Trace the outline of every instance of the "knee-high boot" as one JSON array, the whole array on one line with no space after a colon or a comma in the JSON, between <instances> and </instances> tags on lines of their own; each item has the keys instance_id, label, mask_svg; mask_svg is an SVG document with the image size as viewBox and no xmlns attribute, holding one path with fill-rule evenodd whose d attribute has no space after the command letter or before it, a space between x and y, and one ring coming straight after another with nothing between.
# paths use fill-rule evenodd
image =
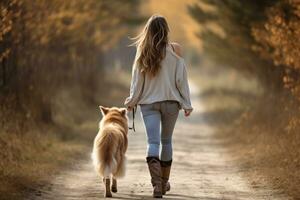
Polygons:
<instances>
[{"instance_id":1,"label":"knee-high boot","mask_svg":"<svg viewBox=\"0 0 300 200\"><path fill-rule=\"evenodd\" d=\"M168 161L161 161L161 166L162 182L162 193L163 195L166 194L167 191L170 191L170 186L169 179L170 173L172 162L172 160Z\"/></svg>"},{"instance_id":2,"label":"knee-high boot","mask_svg":"<svg viewBox=\"0 0 300 200\"><path fill-rule=\"evenodd\" d=\"M156 198L162 198L162 185L161 170L161 166L159 158L155 157L147 157L147 162L149 170L151 177L151 181L153 188L153 197Z\"/></svg>"}]
</instances>

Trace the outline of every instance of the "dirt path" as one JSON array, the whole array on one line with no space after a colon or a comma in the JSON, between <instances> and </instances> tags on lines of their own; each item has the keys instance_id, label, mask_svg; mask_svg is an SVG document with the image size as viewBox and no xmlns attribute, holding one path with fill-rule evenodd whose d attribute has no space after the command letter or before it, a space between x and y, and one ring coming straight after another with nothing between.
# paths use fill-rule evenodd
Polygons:
<instances>
[{"instance_id":1,"label":"dirt path","mask_svg":"<svg viewBox=\"0 0 300 200\"><path fill-rule=\"evenodd\" d=\"M253 199L257 200L262 199L288 199L279 191L275 191L263 183L253 183L242 175L245 169L235 164L234 158L230 157L228 152L230 143L227 138L215 136L215 126L206 123L204 112L206 108L202 104L198 89L192 84L192 99L195 109L192 118L184 118L181 113L174 135L174 165L171 176L172 189L170 193L163 198L168 199L201 199L205 200L222 199ZM95 174L90 160L80 162L74 165L72 169L63 172L53 180L52 185L47 188L41 189L35 192L29 199L41 200L50 199L57 199L61 200L68 199L85 199L90 200L103 198L103 188L99 177ZM113 195L115 199L151 199L151 190L150 179L145 161L145 153L146 141L139 113L137 123L137 132L129 134L129 148L127 156L128 160L126 178L119 180L119 192Z\"/></svg>"}]
</instances>

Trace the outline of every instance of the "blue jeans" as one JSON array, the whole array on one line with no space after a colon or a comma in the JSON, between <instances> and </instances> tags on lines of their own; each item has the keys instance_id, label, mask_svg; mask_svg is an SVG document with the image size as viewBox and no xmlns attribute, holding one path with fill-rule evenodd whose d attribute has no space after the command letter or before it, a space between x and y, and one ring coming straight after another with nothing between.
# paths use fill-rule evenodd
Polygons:
<instances>
[{"instance_id":1,"label":"blue jeans","mask_svg":"<svg viewBox=\"0 0 300 200\"><path fill-rule=\"evenodd\" d=\"M147 148L147 157L159 157L163 161L168 161L172 160L172 136L176 121L178 117L179 109L180 107L178 101L160 101L162 102L157 102L150 104L140 104L143 119L146 130L147 136L147 141L148 143ZM160 150L160 143L161 145L161 153Z\"/></svg>"}]
</instances>

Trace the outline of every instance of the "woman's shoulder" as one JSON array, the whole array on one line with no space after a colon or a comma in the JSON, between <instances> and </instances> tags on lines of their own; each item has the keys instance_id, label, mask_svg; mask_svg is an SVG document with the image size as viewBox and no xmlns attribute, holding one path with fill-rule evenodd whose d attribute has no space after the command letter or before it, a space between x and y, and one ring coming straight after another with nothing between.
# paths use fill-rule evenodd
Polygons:
<instances>
[{"instance_id":1,"label":"woman's shoulder","mask_svg":"<svg viewBox=\"0 0 300 200\"><path fill-rule=\"evenodd\" d=\"M182 57L182 47L179 43L173 42L171 42L170 45L172 45L174 51L178 56Z\"/></svg>"},{"instance_id":2,"label":"woman's shoulder","mask_svg":"<svg viewBox=\"0 0 300 200\"><path fill-rule=\"evenodd\" d=\"M175 57L179 59L183 59L182 54L182 49L181 45L175 42L170 42L171 51Z\"/></svg>"}]
</instances>

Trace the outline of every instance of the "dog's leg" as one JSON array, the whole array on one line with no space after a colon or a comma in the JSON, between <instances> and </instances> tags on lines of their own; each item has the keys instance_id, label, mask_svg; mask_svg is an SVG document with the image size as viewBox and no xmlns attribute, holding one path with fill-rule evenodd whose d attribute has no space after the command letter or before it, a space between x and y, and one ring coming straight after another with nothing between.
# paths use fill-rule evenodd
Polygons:
<instances>
[{"instance_id":1,"label":"dog's leg","mask_svg":"<svg viewBox=\"0 0 300 200\"><path fill-rule=\"evenodd\" d=\"M112 192L116 193L117 191L117 180L114 176L112 180L113 182L112 183L112 187L111 188Z\"/></svg>"},{"instance_id":2,"label":"dog's leg","mask_svg":"<svg viewBox=\"0 0 300 200\"><path fill-rule=\"evenodd\" d=\"M103 180L105 188L104 197L112 197L112 195L110 187L111 187L110 184L110 178L108 177L104 178L103 179Z\"/></svg>"}]
</instances>

